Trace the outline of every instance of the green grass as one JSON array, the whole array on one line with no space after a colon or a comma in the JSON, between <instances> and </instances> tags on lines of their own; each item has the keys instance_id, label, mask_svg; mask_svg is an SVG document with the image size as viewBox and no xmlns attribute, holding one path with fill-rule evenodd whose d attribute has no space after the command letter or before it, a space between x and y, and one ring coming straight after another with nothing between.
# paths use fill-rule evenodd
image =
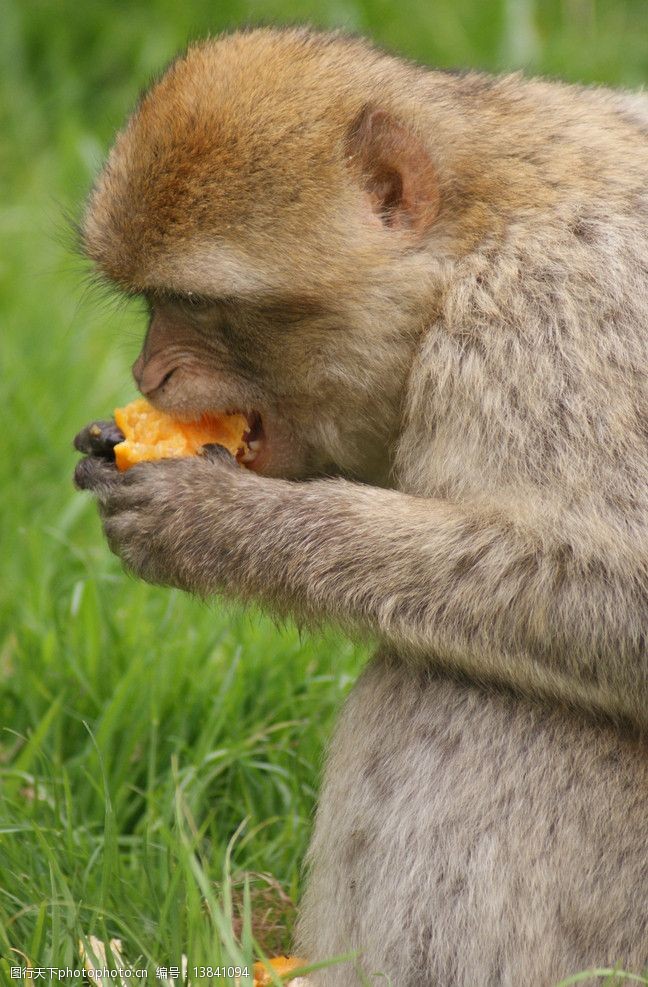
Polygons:
<instances>
[{"instance_id":1,"label":"green grass","mask_svg":"<svg viewBox=\"0 0 648 987\"><path fill-rule=\"evenodd\" d=\"M157 965L210 964L250 962L256 943L271 953L287 948L324 746L338 709L365 655L334 634L300 637L294 627L278 628L262 616L148 587L124 576L104 544L92 502L72 489L72 435L90 417L102 415L134 393L128 369L137 352L143 325L142 312L85 289L85 267L72 250L67 217L76 215L112 133L144 84L187 39L249 21L297 19L371 33L379 42L431 63L500 69L523 67L572 79L634 85L648 80L648 14L644 0L622 2L499 0L272 2L216 2L212 0L93 3L4 0L0 33L0 190L1 527L0 644L0 984L15 984L8 971L13 964L79 968L78 943L82 937L119 938L130 966L150 968L150 984Z\"/></svg>"}]
</instances>

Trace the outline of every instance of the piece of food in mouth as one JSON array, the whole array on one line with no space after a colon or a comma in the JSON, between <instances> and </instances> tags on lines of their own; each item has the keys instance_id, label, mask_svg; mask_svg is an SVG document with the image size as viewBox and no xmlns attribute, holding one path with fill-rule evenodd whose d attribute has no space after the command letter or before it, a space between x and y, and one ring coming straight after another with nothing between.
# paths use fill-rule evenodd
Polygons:
<instances>
[{"instance_id":1,"label":"piece of food in mouth","mask_svg":"<svg viewBox=\"0 0 648 987\"><path fill-rule=\"evenodd\" d=\"M216 444L223 446L241 462L250 462L249 449L246 438L250 431L250 425L246 416L241 414L207 413L194 421L182 421L154 408L146 399L140 398L115 411L115 424L123 435L123 440L114 445L115 462L120 471L125 471L139 462L196 455L205 445Z\"/></svg>"},{"instance_id":2,"label":"piece of food in mouth","mask_svg":"<svg viewBox=\"0 0 648 987\"><path fill-rule=\"evenodd\" d=\"M306 961L296 957L278 956L267 961L267 963L258 962L254 964L253 969L254 987L265 987L272 984L272 979L267 967L270 967L277 975L284 975L307 965Z\"/></svg>"}]
</instances>

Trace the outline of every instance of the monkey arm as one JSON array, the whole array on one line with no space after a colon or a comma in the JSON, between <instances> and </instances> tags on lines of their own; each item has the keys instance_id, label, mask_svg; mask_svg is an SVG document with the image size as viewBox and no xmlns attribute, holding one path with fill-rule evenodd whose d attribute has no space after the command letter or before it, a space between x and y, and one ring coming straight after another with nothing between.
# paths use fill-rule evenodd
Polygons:
<instances>
[{"instance_id":1,"label":"monkey arm","mask_svg":"<svg viewBox=\"0 0 648 987\"><path fill-rule=\"evenodd\" d=\"M545 519L525 517L511 509L418 498L331 479L304 484L281 484L263 508L267 516L251 537L238 540L238 562L233 571L244 596L264 597L284 609L367 629L416 661L433 654L435 661L471 675L626 716L648 724L648 554L639 541L622 543L617 533L586 542L582 534L551 533ZM240 504L242 529L246 507Z\"/></svg>"},{"instance_id":2,"label":"monkey arm","mask_svg":"<svg viewBox=\"0 0 648 987\"><path fill-rule=\"evenodd\" d=\"M500 506L427 499L334 479L297 483L256 476L221 458L180 460L137 466L108 486L100 477L79 485L94 488L103 504L104 523L111 547L141 577L208 595L217 591L264 602L278 611L317 621L328 620L377 635L409 660L433 662L484 679L628 717L644 724L648 721L648 562L644 543L610 534L608 543L588 541L580 530L571 539L531 513Z\"/></svg>"}]
</instances>

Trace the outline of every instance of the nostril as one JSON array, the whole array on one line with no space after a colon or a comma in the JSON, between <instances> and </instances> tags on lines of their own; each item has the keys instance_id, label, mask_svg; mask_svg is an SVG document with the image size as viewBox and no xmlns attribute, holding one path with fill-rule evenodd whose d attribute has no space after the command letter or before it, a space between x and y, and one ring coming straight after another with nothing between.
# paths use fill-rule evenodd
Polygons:
<instances>
[{"instance_id":1,"label":"nostril","mask_svg":"<svg viewBox=\"0 0 648 987\"><path fill-rule=\"evenodd\" d=\"M175 368L166 373L160 382L161 383L157 386L160 387L167 383L168 381L175 372Z\"/></svg>"},{"instance_id":2,"label":"nostril","mask_svg":"<svg viewBox=\"0 0 648 987\"><path fill-rule=\"evenodd\" d=\"M143 395L149 395L160 388L168 382L175 372L176 367L166 370L154 361L149 361L136 377L137 384Z\"/></svg>"}]
</instances>

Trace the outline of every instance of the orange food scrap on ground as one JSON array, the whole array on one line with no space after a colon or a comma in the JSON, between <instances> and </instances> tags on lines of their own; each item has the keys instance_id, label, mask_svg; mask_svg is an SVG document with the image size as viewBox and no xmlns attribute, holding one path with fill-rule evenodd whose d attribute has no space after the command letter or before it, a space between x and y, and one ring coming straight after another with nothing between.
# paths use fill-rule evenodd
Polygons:
<instances>
[{"instance_id":1,"label":"orange food scrap on ground","mask_svg":"<svg viewBox=\"0 0 648 987\"><path fill-rule=\"evenodd\" d=\"M114 415L116 424L125 436L125 440L114 447L116 465L122 472L139 462L196 455L204 445L216 443L225 447L235 456L246 451L244 436L249 427L246 417L242 415L206 414L196 421L190 422L180 421L156 409L141 397L122 408L116 409Z\"/></svg>"},{"instance_id":2,"label":"orange food scrap on ground","mask_svg":"<svg viewBox=\"0 0 648 987\"><path fill-rule=\"evenodd\" d=\"M267 961L267 963L261 962L254 963L253 969L254 987L267 987L267 985L272 985L272 979L267 967L270 967L277 975L284 975L307 965L306 961L295 957L278 956Z\"/></svg>"}]
</instances>

